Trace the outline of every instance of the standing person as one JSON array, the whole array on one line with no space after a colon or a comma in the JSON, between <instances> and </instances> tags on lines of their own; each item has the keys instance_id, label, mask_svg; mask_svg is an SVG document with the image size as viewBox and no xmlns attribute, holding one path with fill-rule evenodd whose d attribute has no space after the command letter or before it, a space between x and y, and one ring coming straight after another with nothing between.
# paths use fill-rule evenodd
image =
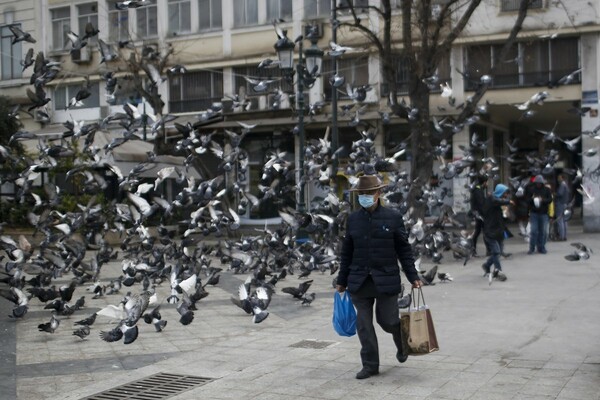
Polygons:
<instances>
[{"instance_id":1,"label":"standing person","mask_svg":"<svg viewBox=\"0 0 600 400\"><path fill-rule=\"evenodd\" d=\"M534 254L537 245L537 251L542 254L547 254L546 246L549 219L548 210L549 206L552 201L552 193L550 189L545 186L545 181L542 175L537 175L530 186L528 192L528 199L530 222L530 233L529 250L527 254Z\"/></svg>"},{"instance_id":2,"label":"standing person","mask_svg":"<svg viewBox=\"0 0 600 400\"><path fill-rule=\"evenodd\" d=\"M483 220L483 208L485 200L487 187L487 177L484 175L477 175L475 185L472 190L470 200L471 212L475 220L475 228L472 237L472 255L477 257L477 244L478 238L482 230L484 221Z\"/></svg>"},{"instance_id":3,"label":"standing person","mask_svg":"<svg viewBox=\"0 0 600 400\"><path fill-rule=\"evenodd\" d=\"M510 198L510 193L507 186L502 184L497 184L492 195L487 196L484 207L484 222L483 226L484 240L489 251L490 255L482 267L486 275L492 273L494 278L500 281L506 281L506 276L502 271L500 260L500 256L503 252L503 244L505 231L505 227L502 207L514 203ZM494 270L490 271L492 265L494 266Z\"/></svg>"},{"instance_id":4,"label":"standing person","mask_svg":"<svg viewBox=\"0 0 600 400\"><path fill-rule=\"evenodd\" d=\"M401 288L400 270L398 264L398 259L406 276L414 289L422 286L414 264L414 257L402 217L397 211L383 206L380 201L380 189L384 186L375 175L360 176L356 185L352 190L358 192L358 201L361 208L348 216L345 236L342 243L340 268L337 280L336 288L340 293L348 289L357 312L356 328L361 345L360 354L363 368L356 375L356 379L364 379L379 373L379 358L378 343L373 322L373 305L378 324L387 332L392 334L397 349L396 358L402 364L407 358L402 343L398 305L397 301Z\"/></svg>"},{"instance_id":5,"label":"standing person","mask_svg":"<svg viewBox=\"0 0 600 400\"><path fill-rule=\"evenodd\" d=\"M564 215L569 203L571 195L570 190L566 181L564 173L558 174L558 183L555 194L554 198L555 206L555 217L558 230L558 241L567 241L567 222Z\"/></svg>"}]
</instances>

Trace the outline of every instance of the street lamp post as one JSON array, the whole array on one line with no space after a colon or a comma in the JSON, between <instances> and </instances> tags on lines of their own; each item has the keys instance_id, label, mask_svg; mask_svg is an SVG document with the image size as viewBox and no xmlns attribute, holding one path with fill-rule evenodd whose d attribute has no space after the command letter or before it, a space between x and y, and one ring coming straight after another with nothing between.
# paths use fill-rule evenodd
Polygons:
<instances>
[{"instance_id":1,"label":"street lamp post","mask_svg":"<svg viewBox=\"0 0 600 400\"><path fill-rule=\"evenodd\" d=\"M299 194L296 208L299 213L303 213L306 211L305 200L305 192L304 163L305 151L304 110L304 94L305 80L309 79L308 85L312 86L315 77L321 69L323 51L316 46L317 38L313 28L308 36L312 44L304 55L303 48L303 42L304 38L300 35L294 43L288 39L285 30L283 36L275 43L274 47L277 53L279 61L279 65L289 79L293 82L294 69L293 60L293 53L296 41L299 45L299 54L298 61L295 67L296 73L296 97L298 113L298 117L297 132L299 140L299 152L298 173L297 178L299 186ZM303 57L306 56L306 65Z\"/></svg>"},{"instance_id":2,"label":"street lamp post","mask_svg":"<svg viewBox=\"0 0 600 400\"><path fill-rule=\"evenodd\" d=\"M333 152L337 151L339 147L337 116L337 88L332 83L331 102L332 130L332 139L331 146ZM337 19L337 0L332 0L331 9L332 39L333 43L337 43L337 28L339 23ZM332 161L333 182L337 191L338 157L335 157ZM333 76L337 76L338 70L338 66L337 57L333 57L333 70L332 72Z\"/></svg>"}]
</instances>

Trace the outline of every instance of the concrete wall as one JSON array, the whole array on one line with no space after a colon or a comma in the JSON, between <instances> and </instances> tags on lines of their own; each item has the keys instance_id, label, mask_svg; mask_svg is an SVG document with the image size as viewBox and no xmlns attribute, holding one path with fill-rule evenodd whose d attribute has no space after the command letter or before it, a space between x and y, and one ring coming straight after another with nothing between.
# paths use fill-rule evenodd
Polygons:
<instances>
[{"instance_id":1,"label":"concrete wall","mask_svg":"<svg viewBox=\"0 0 600 400\"><path fill-rule=\"evenodd\" d=\"M559 31L567 31L572 30L574 26L598 29L600 10L600 3L596 1L580 0L558 1L550 1L544 0L544 9L530 9L523 26L522 36L532 35L537 36L550 35ZM484 0L475 12L468 25L463 36L465 40L477 40L479 36L505 35L508 30L512 27L517 16L518 12L500 12L500 0Z\"/></svg>"},{"instance_id":2,"label":"concrete wall","mask_svg":"<svg viewBox=\"0 0 600 400\"><path fill-rule=\"evenodd\" d=\"M599 50L600 42L600 34L590 34L582 36L582 65L584 72L582 76L582 91L596 91L596 99L585 104L587 106L594 108L597 113L592 117L590 112L581 118L582 131L593 131L600 123L600 119L597 112L600 108L600 104L598 101L598 83L600 79L598 75L598 67L600 60L600 54ZM582 157L582 169L584 176L581 186L590 194L591 198L583 195L583 223L585 232L600 232L600 173L598 172L600 167L600 154L593 157ZM598 148L599 140L594 139L587 135L583 135L582 140L582 151L584 152L589 149Z\"/></svg>"}]
</instances>

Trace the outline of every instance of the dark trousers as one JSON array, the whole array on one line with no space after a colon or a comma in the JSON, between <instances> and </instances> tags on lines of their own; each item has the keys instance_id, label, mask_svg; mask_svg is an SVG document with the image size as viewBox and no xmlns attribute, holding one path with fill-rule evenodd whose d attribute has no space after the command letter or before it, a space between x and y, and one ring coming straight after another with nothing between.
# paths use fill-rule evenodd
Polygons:
<instances>
[{"instance_id":1,"label":"dark trousers","mask_svg":"<svg viewBox=\"0 0 600 400\"><path fill-rule=\"evenodd\" d=\"M375 297L363 297L356 295L351 295L353 303L357 311L357 319L356 324L357 332L361 345L361 349L360 354L363 368L366 368L372 371L377 371L379 367L379 358L378 343L374 325L373 324L373 311L374 307L377 322L385 332L391 333L397 349L403 349L402 345L398 303L398 295L378 295Z\"/></svg>"},{"instance_id":2,"label":"dark trousers","mask_svg":"<svg viewBox=\"0 0 600 400\"><path fill-rule=\"evenodd\" d=\"M486 247L490 253L489 257L483 265L483 267L489 271L492 264L496 270L501 271L502 269L500 261L500 256L503 251L503 241L500 241L486 237L484 235L484 240Z\"/></svg>"},{"instance_id":3,"label":"dark trousers","mask_svg":"<svg viewBox=\"0 0 600 400\"><path fill-rule=\"evenodd\" d=\"M539 252L545 251L545 247L547 239L547 232L548 228L549 218L548 214L544 213L538 213L532 212L530 215L530 232L529 251L531 252L535 251L536 245Z\"/></svg>"}]
</instances>

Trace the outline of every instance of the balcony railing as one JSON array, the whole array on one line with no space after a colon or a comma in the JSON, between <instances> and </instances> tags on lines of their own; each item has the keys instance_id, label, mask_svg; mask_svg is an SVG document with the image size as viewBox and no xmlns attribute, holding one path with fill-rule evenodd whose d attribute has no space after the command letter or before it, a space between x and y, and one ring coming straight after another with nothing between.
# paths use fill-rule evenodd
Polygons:
<instances>
[{"instance_id":1,"label":"balcony railing","mask_svg":"<svg viewBox=\"0 0 600 400\"><path fill-rule=\"evenodd\" d=\"M177 101L169 101L170 113L197 112L206 110L211 107L215 103L220 103L222 98L221 96L217 97L198 99L189 99Z\"/></svg>"},{"instance_id":2,"label":"balcony railing","mask_svg":"<svg viewBox=\"0 0 600 400\"><path fill-rule=\"evenodd\" d=\"M497 89L517 87L532 87L547 86L551 87L559 85L559 80L573 72L573 70L554 70L550 71L538 71L526 73L514 74L496 74L493 79L492 85L488 86L492 89ZM465 81L465 90L475 90L479 82L479 76L472 76L471 79ZM581 74L576 74L568 84L581 84Z\"/></svg>"}]
</instances>

